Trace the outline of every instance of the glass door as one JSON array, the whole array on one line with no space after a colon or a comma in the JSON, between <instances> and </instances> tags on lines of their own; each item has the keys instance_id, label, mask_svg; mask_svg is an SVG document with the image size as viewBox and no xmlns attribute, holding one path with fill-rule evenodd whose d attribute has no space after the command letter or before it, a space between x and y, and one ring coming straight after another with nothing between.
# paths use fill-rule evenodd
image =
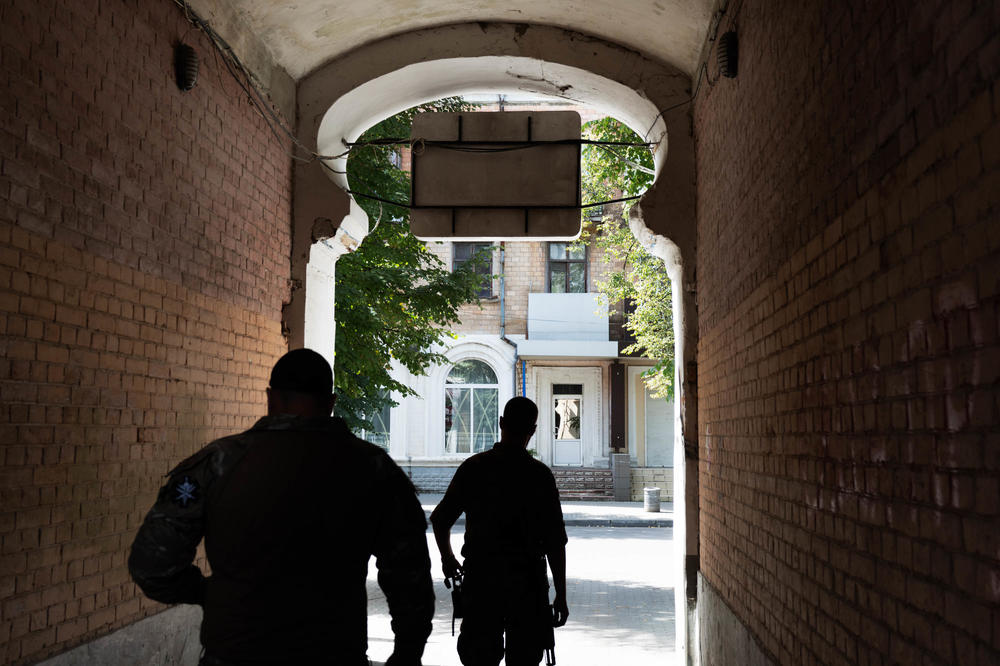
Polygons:
<instances>
[{"instance_id":1,"label":"glass door","mask_svg":"<svg viewBox=\"0 0 1000 666\"><path fill-rule=\"evenodd\" d=\"M563 466L582 466L581 412L582 404L582 385L574 384L555 384L553 388L553 464Z\"/></svg>"}]
</instances>

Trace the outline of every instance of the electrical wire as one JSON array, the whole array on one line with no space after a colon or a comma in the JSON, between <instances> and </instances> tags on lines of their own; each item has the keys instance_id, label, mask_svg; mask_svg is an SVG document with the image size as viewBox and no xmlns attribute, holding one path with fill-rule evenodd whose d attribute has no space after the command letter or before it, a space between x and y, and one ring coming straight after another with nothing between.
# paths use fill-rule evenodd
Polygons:
<instances>
[{"instance_id":1,"label":"electrical wire","mask_svg":"<svg viewBox=\"0 0 1000 666\"><path fill-rule=\"evenodd\" d=\"M350 147L410 145L412 150L413 144L419 143L423 145L439 147L443 149L476 152L499 152L553 145L585 145L652 148L658 146L658 142L601 141L586 139L569 139L538 141L509 141L491 140L463 142L462 141L434 140L419 138L411 139L391 138L357 142L344 142Z\"/></svg>"},{"instance_id":2,"label":"electrical wire","mask_svg":"<svg viewBox=\"0 0 1000 666\"><path fill-rule=\"evenodd\" d=\"M426 208L407 203L399 202L368 193L347 189L346 191L353 196L360 197L376 201L382 203L412 210ZM558 208L575 209L584 209L639 199L644 195L640 194L581 205L560 207ZM429 206L428 208L449 208L462 209L464 206ZM476 208L486 209L491 208L488 206L482 206ZM532 209L532 206L523 206L524 209ZM498 208L512 208L509 206L498 206Z\"/></svg>"},{"instance_id":3,"label":"electrical wire","mask_svg":"<svg viewBox=\"0 0 1000 666\"><path fill-rule=\"evenodd\" d=\"M497 141L483 142L471 145L452 141L442 141L419 139L397 139L391 138L359 142L345 142L353 149L368 147L389 147L399 145L409 145L414 155L423 153L422 147L428 145L458 152L483 153L498 153L532 148L549 145L592 145L608 152L621 162L635 169L654 176L654 171L623 156L611 147L643 147L652 150L656 143L606 141L580 139L573 139L532 142L501 142ZM415 147L418 143L421 147L420 152ZM335 173L344 173L330 168Z\"/></svg>"},{"instance_id":4,"label":"electrical wire","mask_svg":"<svg viewBox=\"0 0 1000 666\"><path fill-rule=\"evenodd\" d=\"M282 134L291 141L294 147L306 153L308 157L295 154L294 150L286 152L292 159L303 162L309 162L322 157L304 145L263 97L254 81L254 76L242 62L228 43L214 28L191 8L185 0L174 0L174 3L183 9L186 20L205 34L216 51L222 55L222 60L228 72L247 97L249 101L268 126L271 132L279 142L285 141Z\"/></svg>"},{"instance_id":5,"label":"electrical wire","mask_svg":"<svg viewBox=\"0 0 1000 666\"><path fill-rule=\"evenodd\" d=\"M694 90L689 98L659 111L642 139L647 139L653 128L663 115L675 109L693 102L697 97L703 79L708 81L710 87L714 86L716 81L711 81L706 62L713 49L709 48L705 58L698 70L698 76ZM707 39L709 44L714 43L717 37L719 28L730 7L732 0L726 0L725 5L720 8L713 17L713 25L709 29L710 35ZM743 5L743 0L739 0L739 4L733 12L730 18L729 27L733 26Z\"/></svg>"},{"instance_id":6,"label":"electrical wire","mask_svg":"<svg viewBox=\"0 0 1000 666\"><path fill-rule=\"evenodd\" d=\"M610 147L605 145L599 145L598 147L615 157L619 161L643 173L650 175L656 175L654 170L637 163L629 159L615 151Z\"/></svg>"}]
</instances>

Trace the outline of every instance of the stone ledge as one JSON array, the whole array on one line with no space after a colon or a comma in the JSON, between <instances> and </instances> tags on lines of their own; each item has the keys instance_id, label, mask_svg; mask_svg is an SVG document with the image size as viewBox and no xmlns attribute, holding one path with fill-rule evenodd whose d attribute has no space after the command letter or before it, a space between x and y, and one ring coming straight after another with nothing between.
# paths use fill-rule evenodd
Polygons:
<instances>
[{"instance_id":1,"label":"stone ledge","mask_svg":"<svg viewBox=\"0 0 1000 666\"><path fill-rule=\"evenodd\" d=\"M697 616L699 643L698 650L702 666L727 666L731 664L740 664L744 666L775 666L776 662L768 655L752 633L740 620L700 571L697 576L698 595Z\"/></svg>"},{"instance_id":2,"label":"stone ledge","mask_svg":"<svg viewBox=\"0 0 1000 666\"><path fill-rule=\"evenodd\" d=\"M201 649L199 633L202 616L201 607L192 605L177 605L106 635L39 663L42 666L91 666L95 664L142 664L152 666L186 666L199 663Z\"/></svg>"}]
</instances>

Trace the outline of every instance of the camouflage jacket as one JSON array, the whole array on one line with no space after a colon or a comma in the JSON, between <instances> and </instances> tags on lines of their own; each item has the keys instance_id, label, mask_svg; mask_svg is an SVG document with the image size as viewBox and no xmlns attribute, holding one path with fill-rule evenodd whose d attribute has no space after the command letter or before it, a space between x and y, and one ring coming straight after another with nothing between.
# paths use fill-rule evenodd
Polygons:
<instances>
[{"instance_id":1,"label":"camouflage jacket","mask_svg":"<svg viewBox=\"0 0 1000 666\"><path fill-rule=\"evenodd\" d=\"M379 584L387 597L395 639L394 664L417 664L431 629L433 597L424 514L409 479L384 451L353 436L340 418L311 419L266 416L244 433L216 440L174 468L136 535L128 563L132 577L149 598L165 602L203 605L202 643L212 656L228 661L283 661L343 663L365 656L367 649L366 575L370 556L376 557ZM197 546L203 537L212 575L206 578L193 562Z\"/></svg>"}]
</instances>

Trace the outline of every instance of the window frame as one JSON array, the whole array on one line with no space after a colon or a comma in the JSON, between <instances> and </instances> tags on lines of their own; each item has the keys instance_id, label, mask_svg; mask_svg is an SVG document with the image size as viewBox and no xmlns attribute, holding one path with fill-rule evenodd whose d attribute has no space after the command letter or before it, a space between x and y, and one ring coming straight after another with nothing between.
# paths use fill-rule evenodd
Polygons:
<instances>
[{"instance_id":1,"label":"window frame","mask_svg":"<svg viewBox=\"0 0 1000 666\"><path fill-rule=\"evenodd\" d=\"M441 416L444 423L444 434L443 449L444 455L449 456L467 457L482 452L475 450L476 416L474 391L492 390L495 394L496 414L492 424L495 444L499 437L500 389L499 377L493 365L482 358L465 358L453 362L445 377L443 387L444 409ZM471 392L469 396L470 408L470 451L466 452L457 450L457 442L455 451L449 451L448 441L449 431L447 420L447 407L449 399L448 389L467 389ZM457 365L467 361L472 361L481 363L489 369L497 382L492 384L468 383L455 383L449 382L449 378ZM488 450L488 447L481 450Z\"/></svg>"},{"instance_id":2,"label":"window frame","mask_svg":"<svg viewBox=\"0 0 1000 666\"><path fill-rule=\"evenodd\" d=\"M587 245L582 245L583 255L582 259L574 259L570 257L572 242L547 242L546 247L546 281L548 293L589 293L589 254ZM584 273L583 278L584 288L582 292L570 291L571 278L569 267L573 264L582 264ZM565 282L563 291L557 292L552 290L553 278L553 264L560 264L565 267L563 278ZM565 245L564 259L552 259L552 247L555 243Z\"/></svg>"},{"instance_id":3,"label":"window frame","mask_svg":"<svg viewBox=\"0 0 1000 666\"><path fill-rule=\"evenodd\" d=\"M495 244L491 242L459 241L453 241L451 249L451 265L453 273L460 266L467 262L482 249L488 249L490 259L486 266L485 280L483 286L477 294L480 299L495 298L493 280L493 256L495 249ZM468 259L460 260L457 257L458 253L456 249L460 246L465 246L473 248Z\"/></svg>"},{"instance_id":4,"label":"window frame","mask_svg":"<svg viewBox=\"0 0 1000 666\"><path fill-rule=\"evenodd\" d=\"M381 422L384 427L384 431L361 429L358 437L381 448L387 452L391 450L391 435L392 405L386 403L377 415L371 415L369 419L376 426ZM384 444L379 440L384 436Z\"/></svg>"}]
</instances>

